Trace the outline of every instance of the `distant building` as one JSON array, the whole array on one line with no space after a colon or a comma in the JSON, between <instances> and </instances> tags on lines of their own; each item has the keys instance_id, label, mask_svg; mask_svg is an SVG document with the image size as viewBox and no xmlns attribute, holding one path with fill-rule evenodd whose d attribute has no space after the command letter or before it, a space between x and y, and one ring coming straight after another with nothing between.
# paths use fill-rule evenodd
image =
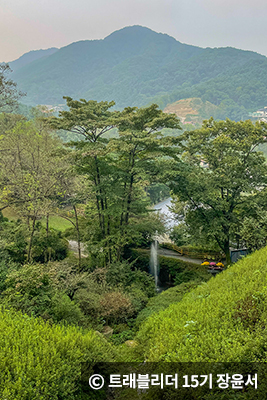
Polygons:
<instances>
[{"instance_id":1,"label":"distant building","mask_svg":"<svg viewBox=\"0 0 267 400\"><path fill-rule=\"evenodd\" d=\"M40 110L44 113L55 113L61 111L63 111L65 106L65 104L59 104L57 105L42 105L43 109Z\"/></svg>"},{"instance_id":2,"label":"distant building","mask_svg":"<svg viewBox=\"0 0 267 400\"><path fill-rule=\"evenodd\" d=\"M267 119L267 107L265 107L263 108L251 113L248 113L248 116L254 118L262 119L265 118ZM265 122L267 121L262 121Z\"/></svg>"}]
</instances>

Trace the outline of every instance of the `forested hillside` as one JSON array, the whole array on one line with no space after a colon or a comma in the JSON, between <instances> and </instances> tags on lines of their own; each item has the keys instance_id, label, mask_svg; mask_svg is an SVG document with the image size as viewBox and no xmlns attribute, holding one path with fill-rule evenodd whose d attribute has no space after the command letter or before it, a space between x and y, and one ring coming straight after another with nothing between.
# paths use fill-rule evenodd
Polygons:
<instances>
[{"instance_id":1,"label":"forested hillside","mask_svg":"<svg viewBox=\"0 0 267 400\"><path fill-rule=\"evenodd\" d=\"M28 94L23 101L30 105L43 104L55 104L62 103L62 93L75 98L115 101L118 108L122 108L126 106L142 106L152 102L159 104L162 109L168 104L183 98L197 97L215 104L218 108L216 117L221 118L227 116L236 120L246 117L248 110L254 110L267 104L267 97L265 89L267 82L267 61L266 57L256 53L232 48L201 48L184 44L165 34L157 33L147 28L137 26L133 26L114 32L103 40L88 40L76 42L62 48L50 55L34 61L16 70L11 78L16 81L20 89Z\"/></svg>"}]
</instances>

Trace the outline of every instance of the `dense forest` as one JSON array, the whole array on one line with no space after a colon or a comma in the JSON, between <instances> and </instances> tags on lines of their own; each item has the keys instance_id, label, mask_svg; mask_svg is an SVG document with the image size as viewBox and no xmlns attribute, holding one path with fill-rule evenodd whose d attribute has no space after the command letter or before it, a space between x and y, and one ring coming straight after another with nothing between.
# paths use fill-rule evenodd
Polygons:
<instances>
[{"instance_id":1,"label":"dense forest","mask_svg":"<svg viewBox=\"0 0 267 400\"><path fill-rule=\"evenodd\" d=\"M10 400L139 398L139 392L128 394L128 388L119 393L104 390L90 394L81 377L81 366L86 365L92 372L99 362L159 362L266 362L266 313L267 168L265 155L258 149L266 143L267 124L260 122L207 119L199 129L182 131L177 115L164 113L156 103L143 107L128 106L120 110L114 101L78 100L65 96L66 108L55 115L42 106L31 109L28 118L18 113L18 101L23 95L8 77L8 66L1 64L0 77L0 288L0 315L1 337L0 356L1 398ZM169 228L163 215L154 210L153 205L171 196L175 225ZM160 287L149 269L150 247L165 235L167 242L160 242L158 253ZM252 254L233 265L230 250L244 248ZM218 262L225 268L213 278L202 258ZM143 399L160 398L157 387L151 392L143 392ZM253 387L245 387L240 398L253 399ZM220 398L208 390L196 398ZM177 392L167 387L166 398L177 398ZM249 373L256 372L252 365ZM260 395L266 391L261 387Z\"/></svg>"}]
</instances>

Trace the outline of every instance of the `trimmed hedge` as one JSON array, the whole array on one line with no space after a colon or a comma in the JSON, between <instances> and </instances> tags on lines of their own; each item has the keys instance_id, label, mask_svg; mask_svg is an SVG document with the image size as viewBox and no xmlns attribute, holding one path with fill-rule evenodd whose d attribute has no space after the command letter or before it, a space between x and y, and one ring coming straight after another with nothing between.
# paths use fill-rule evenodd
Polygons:
<instances>
[{"instance_id":1,"label":"trimmed hedge","mask_svg":"<svg viewBox=\"0 0 267 400\"><path fill-rule=\"evenodd\" d=\"M192 291L182 299L180 303L171 305L168 309L152 316L142 325L137 337L139 343L138 352L148 361L209 362L236 362L267 361L267 329L267 247L248 256Z\"/></svg>"},{"instance_id":2,"label":"trimmed hedge","mask_svg":"<svg viewBox=\"0 0 267 400\"><path fill-rule=\"evenodd\" d=\"M197 287L202 281L190 281L166 290L156 296L151 298L148 302L146 307L139 313L136 319L136 326L140 326L143 322L153 314L161 311L167 308L172 304L180 302L185 294Z\"/></svg>"},{"instance_id":3,"label":"trimmed hedge","mask_svg":"<svg viewBox=\"0 0 267 400\"><path fill-rule=\"evenodd\" d=\"M78 399L79 387L79 381L81 373L81 362L86 362L91 365L100 361L114 361L116 354L113 347L101 336L92 331L85 334L76 327L64 327L57 325L51 326L42 320L31 317L12 311L1 309L0 314L0 329L1 333L0 340L0 398L7 400L67 400Z\"/></svg>"},{"instance_id":4,"label":"trimmed hedge","mask_svg":"<svg viewBox=\"0 0 267 400\"><path fill-rule=\"evenodd\" d=\"M171 282L176 285L180 285L182 283L187 282L198 279L202 281L207 281L212 276L208 273L207 269L199 264L190 263L182 260L183 259L178 259L165 256L159 256L159 279L162 281L167 281L169 278L169 274L171 277Z\"/></svg>"},{"instance_id":5,"label":"trimmed hedge","mask_svg":"<svg viewBox=\"0 0 267 400\"><path fill-rule=\"evenodd\" d=\"M190 245L186 246L185 245L181 246L178 246L174 244L170 243L161 243L160 247L175 251L182 255L187 255L194 258L203 259L205 258L217 260L223 257L224 256L221 251L217 251L213 249L207 249L203 247L199 246L194 246Z\"/></svg>"}]
</instances>

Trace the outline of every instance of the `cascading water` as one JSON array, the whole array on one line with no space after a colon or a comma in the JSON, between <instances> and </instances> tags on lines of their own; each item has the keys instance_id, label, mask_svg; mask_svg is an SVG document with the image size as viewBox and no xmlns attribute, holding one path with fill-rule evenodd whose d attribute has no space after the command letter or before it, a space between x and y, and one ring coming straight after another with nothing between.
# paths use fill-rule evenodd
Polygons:
<instances>
[{"instance_id":1,"label":"cascading water","mask_svg":"<svg viewBox=\"0 0 267 400\"><path fill-rule=\"evenodd\" d=\"M150 274L154 276L155 284L156 289L158 289L158 243L156 239L151 245L150 260Z\"/></svg>"}]
</instances>

